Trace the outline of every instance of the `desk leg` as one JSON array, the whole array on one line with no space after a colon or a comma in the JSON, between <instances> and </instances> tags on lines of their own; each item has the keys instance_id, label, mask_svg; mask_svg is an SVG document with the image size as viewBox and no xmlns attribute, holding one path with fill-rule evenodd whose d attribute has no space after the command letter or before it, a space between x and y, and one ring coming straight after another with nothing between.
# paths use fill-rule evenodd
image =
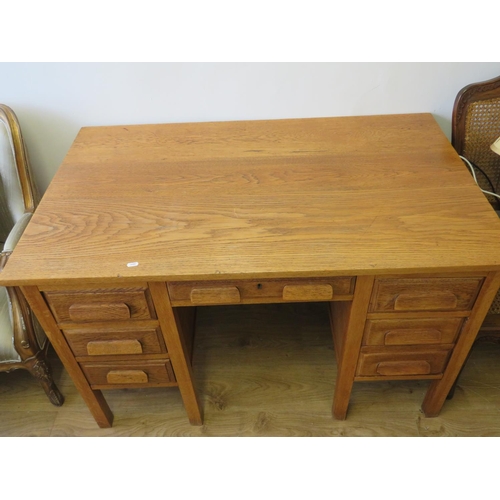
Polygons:
<instances>
[{"instance_id":1,"label":"desk leg","mask_svg":"<svg viewBox=\"0 0 500 500\"><path fill-rule=\"evenodd\" d=\"M332 412L334 417L339 420L344 420L346 416L362 340L366 318L374 280L374 276L361 276L357 278L353 302L331 302L331 321L338 366L337 377Z\"/></svg>"},{"instance_id":2,"label":"desk leg","mask_svg":"<svg viewBox=\"0 0 500 500\"><path fill-rule=\"evenodd\" d=\"M69 374L81 396L82 396L90 411L100 428L107 428L112 426L113 419L113 415L101 391L97 390L92 390L86 378L75 359L72 352L37 287L33 286L21 287L22 292L45 332L55 350Z\"/></svg>"},{"instance_id":3,"label":"desk leg","mask_svg":"<svg viewBox=\"0 0 500 500\"><path fill-rule=\"evenodd\" d=\"M463 328L442 378L432 382L427 392L422 405L422 409L426 417L434 417L438 416L449 392L459 374L462 367L465 362L483 321L500 286L500 273L493 272L488 274L477 298L470 316Z\"/></svg>"},{"instance_id":4,"label":"desk leg","mask_svg":"<svg viewBox=\"0 0 500 500\"><path fill-rule=\"evenodd\" d=\"M184 343L183 337L180 333L182 327L181 323L180 316L175 314L171 304L166 283L162 282L150 282L149 287L153 300L162 332L164 337L178 384L181 395L188 415L189 420L192 425L203 425L203 419L200 406L196 392L193 385L193 374L190 359L189 350Z\"/></svg>"}]
</instances>

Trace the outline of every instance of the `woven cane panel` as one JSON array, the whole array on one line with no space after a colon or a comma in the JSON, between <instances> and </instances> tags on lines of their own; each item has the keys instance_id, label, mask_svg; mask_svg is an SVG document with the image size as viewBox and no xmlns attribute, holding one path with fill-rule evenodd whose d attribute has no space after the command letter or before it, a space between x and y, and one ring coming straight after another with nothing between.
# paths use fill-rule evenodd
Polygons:
<instances>
[{"instance_id":1,"label":"woven cane panel","mask_svg":"<svg viewBox=\"0 0 500 500\"><path fill-rule=\"evenodd\" d=\"M483 170L488 176L493 184L496 192L500 192L500 156L491 151L490 146L500 135L500 97L493 99L475 102L469 105L466 118L465 137L463 155ZM491 187L481 174L477 173L478 182L482 189L491 191ZM493 197L488 196L489 201L494 201Z\"/></svg>"},{"instance_id":2,"label":"woven cane panel","mask_svg":"<svg viewBox=\"0 0 500 500\"><path fill-rule=\"evenodd\" d=\"M500 289L499 291L494 299L489 311L489 314L500 314Z\"/></svg>"}]
</instances>

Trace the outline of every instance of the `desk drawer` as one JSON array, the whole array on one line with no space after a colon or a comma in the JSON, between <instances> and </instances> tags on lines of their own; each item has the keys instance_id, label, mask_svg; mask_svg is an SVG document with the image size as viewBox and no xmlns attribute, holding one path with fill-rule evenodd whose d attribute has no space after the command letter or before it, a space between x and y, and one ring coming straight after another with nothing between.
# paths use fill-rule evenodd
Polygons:
<instances>
[{"instance_id":1,"label":"desk drawer","mask_svg":"<svg viewBox=\"0 0 500 500\"><path fill-rule=\"evenodd\" d=\"M400 318L396 319L367 320L363 340L363 345L377 345L384 346L451 344L454 343L464 321L464 318L425 318L405 319Z\"/></svg>"},{"instance_id":2,"label":"desk drawer","mask_svg":"<svg viewBox=\"0 0 500 500\"><path fill-rule=\"evenodd\" d=\"M75 322L81 323L90 322L150 319L155 317L148 290L144 288L125 288L123 289L96 289L81 291L45 291L44 295L58 323Z\"/></svg>"},{"instance_id":3,"label":"desk drawer","mask_svg":"<svg viewBox=\"0 0 500 500\"><path fill-rule=\"evenodd\" d=\"M466 311L472 308L484 278L480 277L470 278L406 278L380 279L376 280L370 305L370 312L383 312L392 311L396 312L415 311Z\"/></svg>"},{"instance_id":4,"label":"desk drawer","mask_svg":"<svg viewBox=\"0 0 500 500\"><path fill-rule=\"evenodd\" d=\"M175 377L171 366L170 359L160 360L136 362L129 361L117 362L103 362L81 363L81 367L88 381L93 388L107 389L105 388L135 388L151 386L170 385L175 385Z\"/></svg>"},{"instance_id":5,"label":"desk drawer","mask_svg":"<svg viewBox=\"0 0 500 500\"><path fill-rule=\"evenodd\" d=\"M355 279L351 277L336 277L327 279L302 279L262 280L228 281L187 282L168 282L168 288L171 301L173 306L183 306L223 304L268 303L303 301L311 302L316 301L346 300L353 294Z\"/></svg>"},{"instance_id":6,"label":"desk drawer","mask_svg":"<svg viewBox=\"0 0 500 500\"><path fill-rule=\"evenodd\" d=\"M82 329L65 329L63 332L73 352L76 357L89 356L103 356L153 354L165 353L166 351L160 331L157 328L112 327L93 330L88 328Z\"/></svg>"},{"instance_id":7,"label":"desk drawer","mask_svg":"<svg viewBox=\"0 0 500 500\"><path fill-rule=\"evenodd\" d=\"M395 379L409 377L423 377L442 374L445 368L452 350L450 346L438 346L423 350L403 350L400 348L390 348L366 351L361 351L357 367L356 376L361 377L375 377L391 379Z\"/></svg>"}]
</instances>

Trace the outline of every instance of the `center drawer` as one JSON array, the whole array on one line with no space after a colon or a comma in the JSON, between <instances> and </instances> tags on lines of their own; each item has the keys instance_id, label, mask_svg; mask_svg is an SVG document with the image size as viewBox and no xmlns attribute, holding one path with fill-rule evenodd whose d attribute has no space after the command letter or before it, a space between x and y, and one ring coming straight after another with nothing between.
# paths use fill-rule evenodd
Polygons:
<instances>
[{"instance_id":1,"label":"center drawer","mask_svg":"<svg viewBox=\"0 0 500 500\"><path fill-rule=\"evenodd\" d=\"M351 277L333 277L335 278L262 280L188 282L168 282L168 289L172 305L179 306L265 303L271 303L305 301L312 302L316 301L349 300L352 296L354 290L355 278Z\"/></svg>"},{"instance_id":2,"label":"center drawer","mask_svg":"<svg viewBox=\"0 0 500 500\"><path fill-rule=\"evenodd\" d=\"M139 320L155 318L154 310L147 288L132 288L108 289L89 289L82 291L44 291L43 294L58 323L75 322L79 323L104 321Z\"/></svg>"}]
</instances>

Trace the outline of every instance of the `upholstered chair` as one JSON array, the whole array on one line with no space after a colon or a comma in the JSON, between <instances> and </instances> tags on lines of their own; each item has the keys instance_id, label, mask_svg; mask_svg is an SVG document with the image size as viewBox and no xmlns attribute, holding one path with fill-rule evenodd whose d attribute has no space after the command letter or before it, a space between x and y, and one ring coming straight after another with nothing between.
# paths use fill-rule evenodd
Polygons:
<instances>
[{"instance_id":1,"label":"upholstered chair","mask_svg":"<svg viewBox=\"0 0 500 500\"><path fill-rule=\"evenodd\" d=\"M17 118L13 111L7 106L0 104L0 244L2 248L0 255L0 274L33 214L38 201L38 195L31 176L27 154ZM17 369L26 369L38 380L52 404L59 406L63 404L64 398L54 383L46 356L49 343L45 334L18 288L14 287L0 287L0 371L9 371Z\"/></svg>"}]
</instances>

